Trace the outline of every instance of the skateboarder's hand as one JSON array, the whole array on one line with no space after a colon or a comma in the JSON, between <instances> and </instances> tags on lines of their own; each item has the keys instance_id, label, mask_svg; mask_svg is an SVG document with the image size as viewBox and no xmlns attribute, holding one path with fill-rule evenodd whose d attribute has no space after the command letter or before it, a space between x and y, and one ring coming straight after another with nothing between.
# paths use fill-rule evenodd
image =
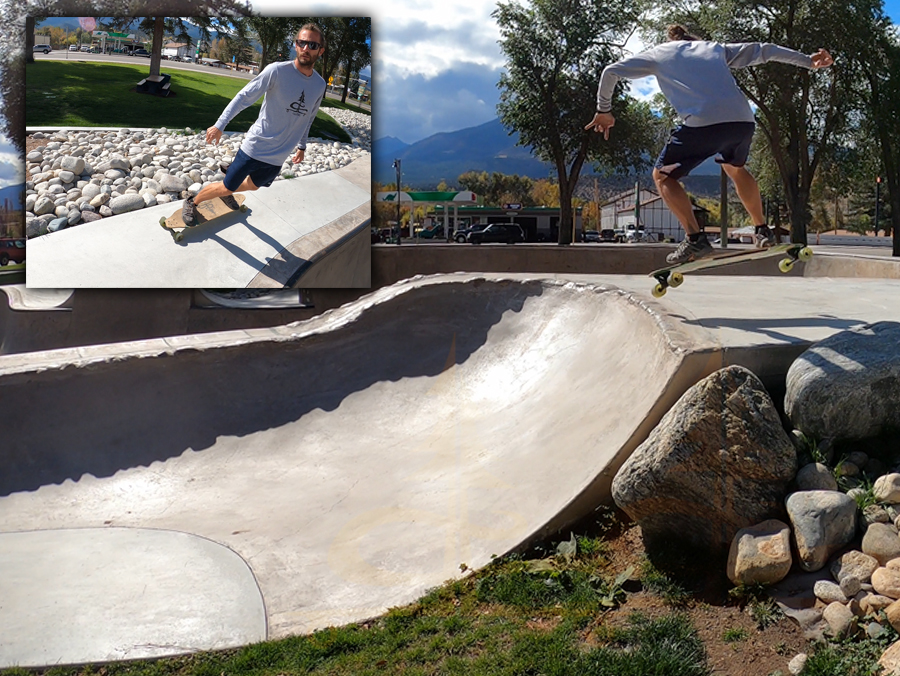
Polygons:
<instances>
[{"instance_id":1,"label":"skateboarder's hand","mask_svg":"<svg viewBox=\"0 0 900 676\"><path fill-rule=\"evenodd\" d=\"M604 140L609 140L609 131L615 124L615 117L610 113L596 113L590 123L585 126L585 130L592 130L604 133Z\"/></svg>"},{"instance_id":2,"label":"skateboarder's hand","mask_svg":"<svg viewBox=\"0 0 900 676\"><path fill-rule=\"evenodd\" d=\"M831 66L835 61L828 51L823 48L820 48L817 53L811 55L812 63L812 67L815 69L827 67Z\"/></svg>"},{"instance_id":3,"label":"skateboarder's hand","mask_svg":"<svg viewBox=\"0 0 900 676\"><path fill-rule=\"evenodd\" d=\"M209 144L217 144L220 139L222 135L222 131L214 126L207 129L206 136L206 142Z\"/></svg>"},{"instance_id":4,"label":"skateboarder's hand","mask_svg":"<svg viewBox=\"0 0 900 676\"><path fill-rule=\"evenodd\" d=\"M292 157L292 163L298 164L304 161L305 155L305 150L298 149Z\"/></svg>"}]
</instances>

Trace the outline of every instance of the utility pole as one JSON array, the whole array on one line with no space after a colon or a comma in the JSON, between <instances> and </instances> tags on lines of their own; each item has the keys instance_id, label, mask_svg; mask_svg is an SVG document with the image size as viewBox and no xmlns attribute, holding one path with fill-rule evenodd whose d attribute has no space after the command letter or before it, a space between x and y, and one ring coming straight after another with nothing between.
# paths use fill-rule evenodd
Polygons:
<instances>
[{"instance_id":1,"label":"utility pole","mask_svg":"<svg viewBox=\"0 0 900 676\"><path fill-rule=\"evenodd\" d=\"M396 169L397 187L397 229L396 244L400 246L401 234L401 207L400 203L401 195L401 159L394 159L392 167ZM412 213L411 215L411 224L412 222ZM412 229L412 224L410 226Z\"/></svg>"},{"instance_id":2,"label":"utility pole","mask_svg":"<svg viewBox=\"0 0 900 676\"><path fill-rule=\"evenodd\" d=\"M876 190L875 207L874 230L874 234L877 238L878 234L879 217L880 197L880 191L881 179L879 175L876 179Z\"/></svg>"}]
</instances>

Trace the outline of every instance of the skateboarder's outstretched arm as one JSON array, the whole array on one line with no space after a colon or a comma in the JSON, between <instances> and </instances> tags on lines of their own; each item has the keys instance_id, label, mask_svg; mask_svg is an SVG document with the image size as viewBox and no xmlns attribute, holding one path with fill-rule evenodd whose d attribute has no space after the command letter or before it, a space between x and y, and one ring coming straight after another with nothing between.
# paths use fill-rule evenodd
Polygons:
<instances>
[{"instance_id":1,"label":"skateboarder's outstretched arm","mask_svg":"<svg viewBox=\"0 0 900 676\"><path fill-rule=\"evenodd\" d=\"M252 80L234 97L213 126L207 129L205 142L215 144L220 140L223 132L229 122L239 113L253 104L261 98L271 86L274 80L274 69L267 67L257 77Z\"/></svg>"}]
</instances>

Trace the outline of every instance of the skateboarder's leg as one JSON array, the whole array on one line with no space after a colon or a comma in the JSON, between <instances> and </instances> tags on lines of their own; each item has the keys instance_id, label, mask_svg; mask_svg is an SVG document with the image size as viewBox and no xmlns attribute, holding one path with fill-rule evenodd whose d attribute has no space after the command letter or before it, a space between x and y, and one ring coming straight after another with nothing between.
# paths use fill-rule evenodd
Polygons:
<instances>
[{"instance_id":1,"label":"skateboarder's leg","mask_svg":"<svg viewBox=\"0 0 900 676\"><path fill-rule=\"evenodd\" d=\"M225 185L224 181L208 184L201 189L194 198L194 204L199 204L210 199L217 197L223 198L238 192L252 191L258 189L253 183L249 176L243 180L243 181L235 191L229 190Z\"/></svg>"},{"instance_id":2,"label":"skateboarder's leg","mask_svg":"<svg viewBox=\"0 0 900 676\"><path fill-rule=\"evenodd\" d=\"M664 202L680 222L687 234L700 233L700 227L693 210L693 206L688 195L678 180L671 177L660 169L654 167L653 178L659 193Z\"/></svg>"},{"instance_id":3,"label":"skateboarder's leg","mask_svg":"<svg viewBox=\"0 0 900 676\"><path fill-rule=\"evenodd\" d=\"M722 167L734 184L738 196L754 224L765 224L765 217L760 193L757 182L744 166L734 166L722 163Z\"/></svg>"}]
</instances>

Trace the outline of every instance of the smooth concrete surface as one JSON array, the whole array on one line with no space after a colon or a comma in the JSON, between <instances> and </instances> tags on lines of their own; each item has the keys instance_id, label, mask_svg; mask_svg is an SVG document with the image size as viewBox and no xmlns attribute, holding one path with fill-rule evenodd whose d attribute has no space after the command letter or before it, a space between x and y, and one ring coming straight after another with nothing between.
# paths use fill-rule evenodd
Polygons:
<instances>
[{"instance_id":1,"label":"smooth concrete surface","mask_svg":"<svg viewBox=\"0 0 900 676\"><path fill-rule=\"evenodd\" d=\"M180 244L173 241L169 231L159 226L160 217L169 217L181 207L182 201L159 205L77 226L28 240L26 279L28 288L244 288L250 285L283 288L290 279L309 267L312 259L318 256L317 265L329 265L323 251L367 226L371 217L371 190L360 188L357 176L371 170L368 158L355 161L359 166L347 172L332 171L273 183L270 187L246 193L248 212L236 212L189 230ZM327 226L330 237L323 241L320 234L315 250L300 244ZM347 287L360 284L356 270L344 270ZM277 265L278 274L271 274L272 266Z\"/></svg>"},{"instance_id":2,"label":"smooth concrete surface","mask_svg":"<svg viewBox=\"0 0 900 676\"><path fill-rule=\"evenodd\" d=\"M0 628L0 668L15 666L26 667L146 658L205 649L236 647L266 639L265 608L254 578L244 561L228 549L203 538L179 532L126 528L88 528L80 529L0 533Z\"/></svg>"},{"instance_id":3,"label":"smooth concrete surface","mask_svg":"<svg viewBox=\"0 0 900 676\"><path fill-rule=\"evenodd\" d=\"M659 300L650 296L651 279L643 275L454 274L415 278L389 286L307 321L275 327L0 356L0 387L6 407L5 461L0 480L0 533L92 528L160 529L195 535L227 547L245 560L259 585L265 604L269 638L365 619L420 597L426 590L460 574L460 563L475 568L539 535L557 532L608 500L615 471L678 398L700 378L728 364L749 365L772 381L806 345L858 324L900 318L900 280L793 277L694 276ZM179 612L175 593L168 609Z\"/></svg>"}]
</instances>

